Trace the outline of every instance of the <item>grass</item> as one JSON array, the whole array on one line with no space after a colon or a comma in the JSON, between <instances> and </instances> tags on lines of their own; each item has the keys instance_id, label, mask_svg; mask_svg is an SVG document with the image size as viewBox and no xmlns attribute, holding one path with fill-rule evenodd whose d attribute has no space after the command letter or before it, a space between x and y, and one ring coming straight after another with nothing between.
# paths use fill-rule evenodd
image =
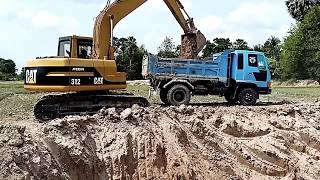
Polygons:
<instances>
[{"instance_id":1,"label":"grass","mask_svg":"<svg viewBox=\"0 0 320 180\"><path fill-rule=\"evenodd\" d=\"M273 90L277 93L280 94L292 95L294 96L309 97L316 97L316 98L320 97L320 87L277 87Z\"/></svg>"},{"instance_id":2,"label":"grass","mask_svg":"<svg viewBox=\"0 0 320 180\"><path fill-rule=\"evenodd\" d=\"M15 119L19 119L28 118L32 117L32 112L33 106L36 102L44 94L31 93L27 91L23 88L23 82L0 82L0 119L6 119L11 117ZM302 102L312 102L320 100L320 87L273 87L273 95L261 96L261 101L266 102L277 102L281 101ZM136 95L139 95L147 98L152 103L156 104L160 103L159 95L149 97L149 87L146 85L128 85L128 91ZM217 96L197 96L192 98L192 103L206 103L223 102L225 98Z\"/></svg>"},{"instance_id":3,"label":"grass","mask_svg":"<svg viewBox=\"0 0 320 180\"><path fill-rule=\"evenodd\" d=\"M320 87L274 87L273 90L273 94L270 96L273 98L281 99L296 102L312 101L316 101L320 100Z\"/></svg>"}]
</instances>

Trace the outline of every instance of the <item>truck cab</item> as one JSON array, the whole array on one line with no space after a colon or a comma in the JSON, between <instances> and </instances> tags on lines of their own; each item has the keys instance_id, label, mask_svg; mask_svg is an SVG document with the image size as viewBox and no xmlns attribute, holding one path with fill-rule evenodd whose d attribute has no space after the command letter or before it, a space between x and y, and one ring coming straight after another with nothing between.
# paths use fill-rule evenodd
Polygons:
<instances>
[{"instance_id":1,"label":"truck cab","mask_svg":"<svg viewBox=\"0 0 320 180\"><path fill-rule=\"evenodd\" d=\"M264 53L254 51L238 50L237 50L232 53L231 52L232 60L232 66L231 77L234 81L235 79L236 84L241 86L243 84L247 85L251 84L256 87L260 94L271 94L271 72L269 68L268 61L264 54Z\"/></svg>"},{"instance_id":2,"label":"truck cab","mask_svg":"<svg viewBox=\"0 0 320 180\"><path fill-rule=\"evenodd\" d=\"M230 81L227 86L228 88L225 90L224 95L226 100L231 103L235 103L237 101L242 98L246 98L249 103L247 104L253 104L250 102L255 102L259 97L260 94L271 94L271 85L272 87L271 72L269 68L268 60L262 52L251 51L243 50L236 50L230 53L231 64L230 73ZM245 100L241 103L246 105Z\"/></svg>"},{"instance_id":3,"label":"truck cab","mask_svg":"<svg viewBox=\"0 0 320 180\"><path fill-rule=\"evenodd\" d=\"M209 58L203 59L179 59L162 58L152 55L147 56L143 63L143 76L150 80L153 89L160 92L160 98L163 103L173 105L187 104L190 102L191 96L202 95L217 95L224 96L229 103L239 103L243 105L254 105L262 94L271 94L271 75L267 59L263 53L254 51L242 50L227 50L223 52L216 54Z\"/></svg>"}]
</instances>

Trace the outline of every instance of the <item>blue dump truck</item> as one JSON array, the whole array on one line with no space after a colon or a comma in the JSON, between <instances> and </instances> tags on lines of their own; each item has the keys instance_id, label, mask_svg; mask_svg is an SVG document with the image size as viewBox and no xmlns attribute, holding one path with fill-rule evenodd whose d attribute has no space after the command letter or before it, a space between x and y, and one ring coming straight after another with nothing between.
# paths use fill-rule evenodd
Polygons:
<instances>
[{"instance_id":1,"label":"blue dump truck","mask_svg":"<svg viewBox=\"0 0 320 180\"><path fill-rule=\"evenodd\" d=\"M243 50L227 50L221 53L213 55L213 57L205 59L181 59L161 58L151 54L145 57L143 63L142 74L145 78L150 80L151 86L155 91L160 91L160 98L163 103L176 106L190 103L191 96L202 95L217 95L224 96L229 103L239 103L242 105L255 105L261 94L271 94L271 73L268 65L268 61L264 54L260 52Z\"/></svg>"}]
</instances>

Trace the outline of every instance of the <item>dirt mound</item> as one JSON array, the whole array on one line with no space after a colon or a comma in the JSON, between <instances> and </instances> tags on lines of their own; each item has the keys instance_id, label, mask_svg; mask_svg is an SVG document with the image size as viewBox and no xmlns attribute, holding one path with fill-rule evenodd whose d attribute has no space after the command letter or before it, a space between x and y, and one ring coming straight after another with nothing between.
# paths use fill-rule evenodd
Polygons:
<instances>
[{"instance_id":1,"label":"dirt mound","mask_svg":"<svg viewBox=\"0 0 320 180\"><path fill-rule=\"evenodd\" d=\"M0 125L0 179L19 179L24 178L45 179L49 177L53 179L296 179L319 179L320 175L320 103L313 104L277 105L272 106L250 107L235 106L231 107L203 107L199 106L159 107L142 108L137 106L121 111L114 109L102 109L97 115L82 117L75 116L57 120L44 124L37 123L22 125L11 123Z\"/></svg>"},{"instance_id":2,"label":"dirt mound","mask_svg":"<svg viewBox=\"0 0 320 180\"><path fill-rule=\"evenodd\" d=\"M319 82L318 82L314 80L299 80L295 81L291 80L292 81L279 82L275 82L274 85L279 86L297 87L313 87L318 86L320 85Z\"/></svg>"}]
</instances>

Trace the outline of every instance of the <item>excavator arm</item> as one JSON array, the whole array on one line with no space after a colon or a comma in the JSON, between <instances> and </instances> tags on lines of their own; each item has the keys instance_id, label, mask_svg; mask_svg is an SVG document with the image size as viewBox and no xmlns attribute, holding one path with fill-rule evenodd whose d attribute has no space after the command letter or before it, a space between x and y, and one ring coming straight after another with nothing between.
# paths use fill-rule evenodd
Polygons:
<instances>
[{"instance_id":1,"label":"excavator arm","mask_svg":"<svg viewBox=\"0 0 320 180\"><path fill-rule=\"evenodd\" d=\"M113 60L114 58L114 53L115 49L112 42L113 36L113 30L117 23L127 16L136 9L146 2L148 0L115 0L111 5L109 0L106 7L103 9L97 17L95 23L93 35L94 47L94 58L100 59ZM182 35L182 43L181 56L185 58L192 58L196 56L202 49L205 46L206 40L203 34L195 28L193 21L185 11L183 6L179 0L164 0L164 1L184 31L185 35ZM183 13L189 18L186 19Z\"/></svg>"},{"instance_id":2,"label":"excavator arm","mask_svg":"<svg viewBox=\"0 0 320 180\"><path fill-rule=\"evenodd\" d=\"M193 21L187 13L184 8L184 7L179 0L164 0L164 1L179 24L186 34L189 33L194 32L195 34L196 29L193 23ZM185 16L183 15L183 11L188 18L189 19L185 19Z\"/></svg>"}]
</instances>

